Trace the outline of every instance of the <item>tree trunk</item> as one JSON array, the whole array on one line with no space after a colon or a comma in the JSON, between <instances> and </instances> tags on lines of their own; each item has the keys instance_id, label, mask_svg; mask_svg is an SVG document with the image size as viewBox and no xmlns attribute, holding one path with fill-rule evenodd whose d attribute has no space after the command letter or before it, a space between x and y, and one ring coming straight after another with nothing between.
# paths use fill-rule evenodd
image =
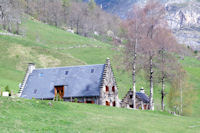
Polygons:
<instances>
[{"instance_id":1,"label":"tree trunk","mask_svg":"<svg viewBox=\"0 0 200 133\"><path fill-rule=\"evenodd\" d=\"M183 94L182 87L180 88L181 90L181 108L180 106L181 110L180 108L180 114L182 114L183 110Z\"/></svg>"},{"instance_id":2,"label":"tree trunk","mask_svg":"<svg viewBox=\"0 0 200 133\"><path fill-rule=\"evenodd\" d=\"M4 20L3 25L3 29L6 30L6 24Z\"/></svg>"},{"instance_id":3,"label":"tree trunk","mask_svg":"<svg viewBox=\"0 0 200 133\"><path fill-rule=\"evenodd\" d=\"M79 16L76 23L76 31L77 29L76 33L79 34Z\"/></svg>"},{"instance_id":4,"label":"tree trunk","mask_svg":"<svg viewBox=\"0 0 200 133\"><path fill-rule=\"evenodd\" d=\"M3 25L3 29L6 30L6 26L5 17L2 7L0 7L1 11L1 17Z\"/></svg>"},{"instance_id":5,"label":"tree trunk","mask_svg":"<svg viewBox=\"0 0 200 133\"><path fill-rule=\"evenodd\" d=\"M19 35L19 22L17 22L16 25L16 34Z\"/></svg>"},{"instance_id":6,"label":"tree trunk","mask_svg":"<svg viewBox=\"0 0 200 133\"><path fill-rule=\"evenodd\" d=\"M164 111L164 107L165 109L164 104L164 99L165 95L164 90L165 88L164 81L165 83L164 79L165 81L164 68L164 50L163 48L161 52L162 56L161 54L162 58L162 67L161 65L162 69L161 67L162 71L162 82L161 80L162 84L161 97L161 110Z\"/></svg>"},{"instance_id":7,"label":"tree trunk","mask_svg":"<svg viewBox=\"0 0 200 133\"><path fill-rule=\"evenodd\" d=\"M153 96L153 56L150 52L150 110L154 110Z\"/></svg>"},{"instance_id":8,"label":"tree trunk","mask_svg":"<svg viewBox=\"0 0 200 133\"><path fill-rule=\"evenodd\" d=\"M135 79L136 73L136 55L137 57L136 52L137 39L136 38L136 42L134 46L134 50L133 57L134 55L133 60L133 69L132 73L133 85L133 100L132 98L133 102L133 109L136 109L136 77Z\"/></svg>"},{"instance_id":9,"label":"tree trunk","mask_svg":"<svg viewBox=\"0 0 200 133\"><path fill-rule=\"evenodd\" d=\"M12 33L10 32L12 32L11 22L9 22L8 27L8 32Z\"/></svg>"},{"instance_id":10,"label":"tree trunk","mask_svg":"<svg viewBox=\"0 0 200 133\"><path fill-rule=\"evenodd\" d=\"M164 77L162 77L162 84L161 97L161 110L164 111L164 94L165 96L164 92L164 88L165 90L164 85Z\"/></svg>"}]
</instances>

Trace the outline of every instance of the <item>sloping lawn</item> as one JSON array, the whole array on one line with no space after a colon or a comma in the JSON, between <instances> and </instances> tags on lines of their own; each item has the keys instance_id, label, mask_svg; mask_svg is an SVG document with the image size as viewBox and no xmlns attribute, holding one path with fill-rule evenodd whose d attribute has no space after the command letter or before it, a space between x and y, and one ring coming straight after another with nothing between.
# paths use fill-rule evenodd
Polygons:
<instances>
[{"instance_id":1,"label":"sloping lawn","mask_svg":"<svg viewBox=\"0 0 200 133\"><path fill-rule=\"evenodd\" d=\"M53 132L86 133L123 133L128 132L133 133L159 133L163 132L170 133L199 133L200 129L200 119L185 117L180 117L171 115L167 113L161 112L141 111L137 111L126 109L117 108L101 106L97 105L91 105L71 103L63 102L51 102L52 106L48 104L51 101L46 101L28 100L20 99L4 98L0 97L0 130L2 133L13 132Z\"/></svg>"}]
</instances>

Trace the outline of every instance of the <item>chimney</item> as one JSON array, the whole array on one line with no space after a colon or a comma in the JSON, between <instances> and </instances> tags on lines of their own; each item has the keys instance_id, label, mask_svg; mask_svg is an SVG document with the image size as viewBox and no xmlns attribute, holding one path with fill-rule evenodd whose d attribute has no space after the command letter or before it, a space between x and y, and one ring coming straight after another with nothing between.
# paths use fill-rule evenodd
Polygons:
<instances>
[{"instance_id":1,"label":"chimney","mask_svg":"<svg viewBox=\"0 0 200 133\"><path fill-rule=\"evenodd\" d=\"M35 64L33 63L29 63L28 66L28 72L31 73L32 73L35 68Z\"/></svg>"},{"instance_id":2,"label":"chimney","mask_svg":"<svg viewBox=\"0 0 200 133\"><path fill-rule=\"evenodd\" d=\"M107 58L106 61L106 63L109 67L110 65L110 58Z\"/></svg>"},{"instance_id":3,"label":"chimney","mask_svg":"<svg viewBox=\"0 0 200 133\"><path fill-rule=\"evenodd\" d=\"M103 9L103 5L101 3L100 8Z\"/></svg>"},{"instance_id":4,"label":"chimney","mask_svg":"<svg viewBox=\"0 0 200 133\"><path fill-rule=\"evenodd\" d=\"M145 91L143 87L140 89L140 93L145 93Z\"/></svg>"}]
</instances>

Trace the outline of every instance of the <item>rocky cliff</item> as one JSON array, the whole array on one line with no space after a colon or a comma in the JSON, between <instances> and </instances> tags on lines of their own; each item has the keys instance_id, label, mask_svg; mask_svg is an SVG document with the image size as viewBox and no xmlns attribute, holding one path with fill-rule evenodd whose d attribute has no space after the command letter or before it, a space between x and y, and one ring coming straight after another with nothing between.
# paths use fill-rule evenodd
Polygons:
<instances>
[{"instance_id":1,"label":"rocky cliff","mask_svg":"<svg viewBox=\"0 0 200 133\"><path fill-rule=\"evenodd\" d=\"M179 43L188 45L194 49L196 49L200 50L200 2L199 2L195 0L191 0L189 1L185 1L179 2L181 1L169 2L165 3L165 5L167 12L167 18L166 16L169 25L173 30L173 31L176 36Z\"/></svg>"},{"instance_id":2,"label":"rocky cliff","mask_svg":"<svg viewBox=\"0 0 200 133\"><path fill-rule=\"evenodd\" d=\"M200 50L200 0L160 0L160 2L164 4L166 8L167 14L166 13L166 18L175 35L176 35L177 39L180 44L185 44L193 48L193 49L197 49ZM136 3L141 5L145 4L147 0L96 0L97 4L102 6L103 9L111 13L116 14L123 18L125 18L127 14L127 12L131 10L134 4L136 4ZM89 0L84 0L87 1Z\"/></svg>"}]
</instances>

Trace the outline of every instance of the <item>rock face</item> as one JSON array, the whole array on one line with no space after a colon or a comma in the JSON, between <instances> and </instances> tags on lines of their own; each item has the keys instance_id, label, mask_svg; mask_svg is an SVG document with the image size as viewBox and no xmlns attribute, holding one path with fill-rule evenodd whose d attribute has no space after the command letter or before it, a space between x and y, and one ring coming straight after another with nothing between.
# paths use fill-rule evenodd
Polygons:
<instances>
[{"instance_id":1,"label":"rock face","mask_svg":"<svg viewBox=\"0 0 200 133\"><path fill-rule=\"evenodd\" d=\"M167 2L165 5L167 12L167 18L166 16L169 25L173 30L173 31L176 36L179 43L188 45L189 46L194 49L199 50L200 50L200 39L199 41L200 35L200 2L199 2L195 0L191 0L189 1L181 1Z\"/></svg>"},{"instance_id":2,"label":"rock face","mask_svg":"<svg viewBox=\"0 0 200 133\"><path fill-rule=\"evenodd\" d=\"M200 0L160 0L160 2L164 4L166 8L167 14L166 13L166 18L176 37L180 44L185 44L193 48L194 49L200 50L200 39L199 41L200 35ZM111 13L116 14L123 18L125 18L128 12L128 10L129 12L135 3L142 5L145 4L147 0L96 0L97 5L102 5L102 8L107 11ZM88 0L83 0L86 1L90 1Z\"/></svg>"}]
</instances>

